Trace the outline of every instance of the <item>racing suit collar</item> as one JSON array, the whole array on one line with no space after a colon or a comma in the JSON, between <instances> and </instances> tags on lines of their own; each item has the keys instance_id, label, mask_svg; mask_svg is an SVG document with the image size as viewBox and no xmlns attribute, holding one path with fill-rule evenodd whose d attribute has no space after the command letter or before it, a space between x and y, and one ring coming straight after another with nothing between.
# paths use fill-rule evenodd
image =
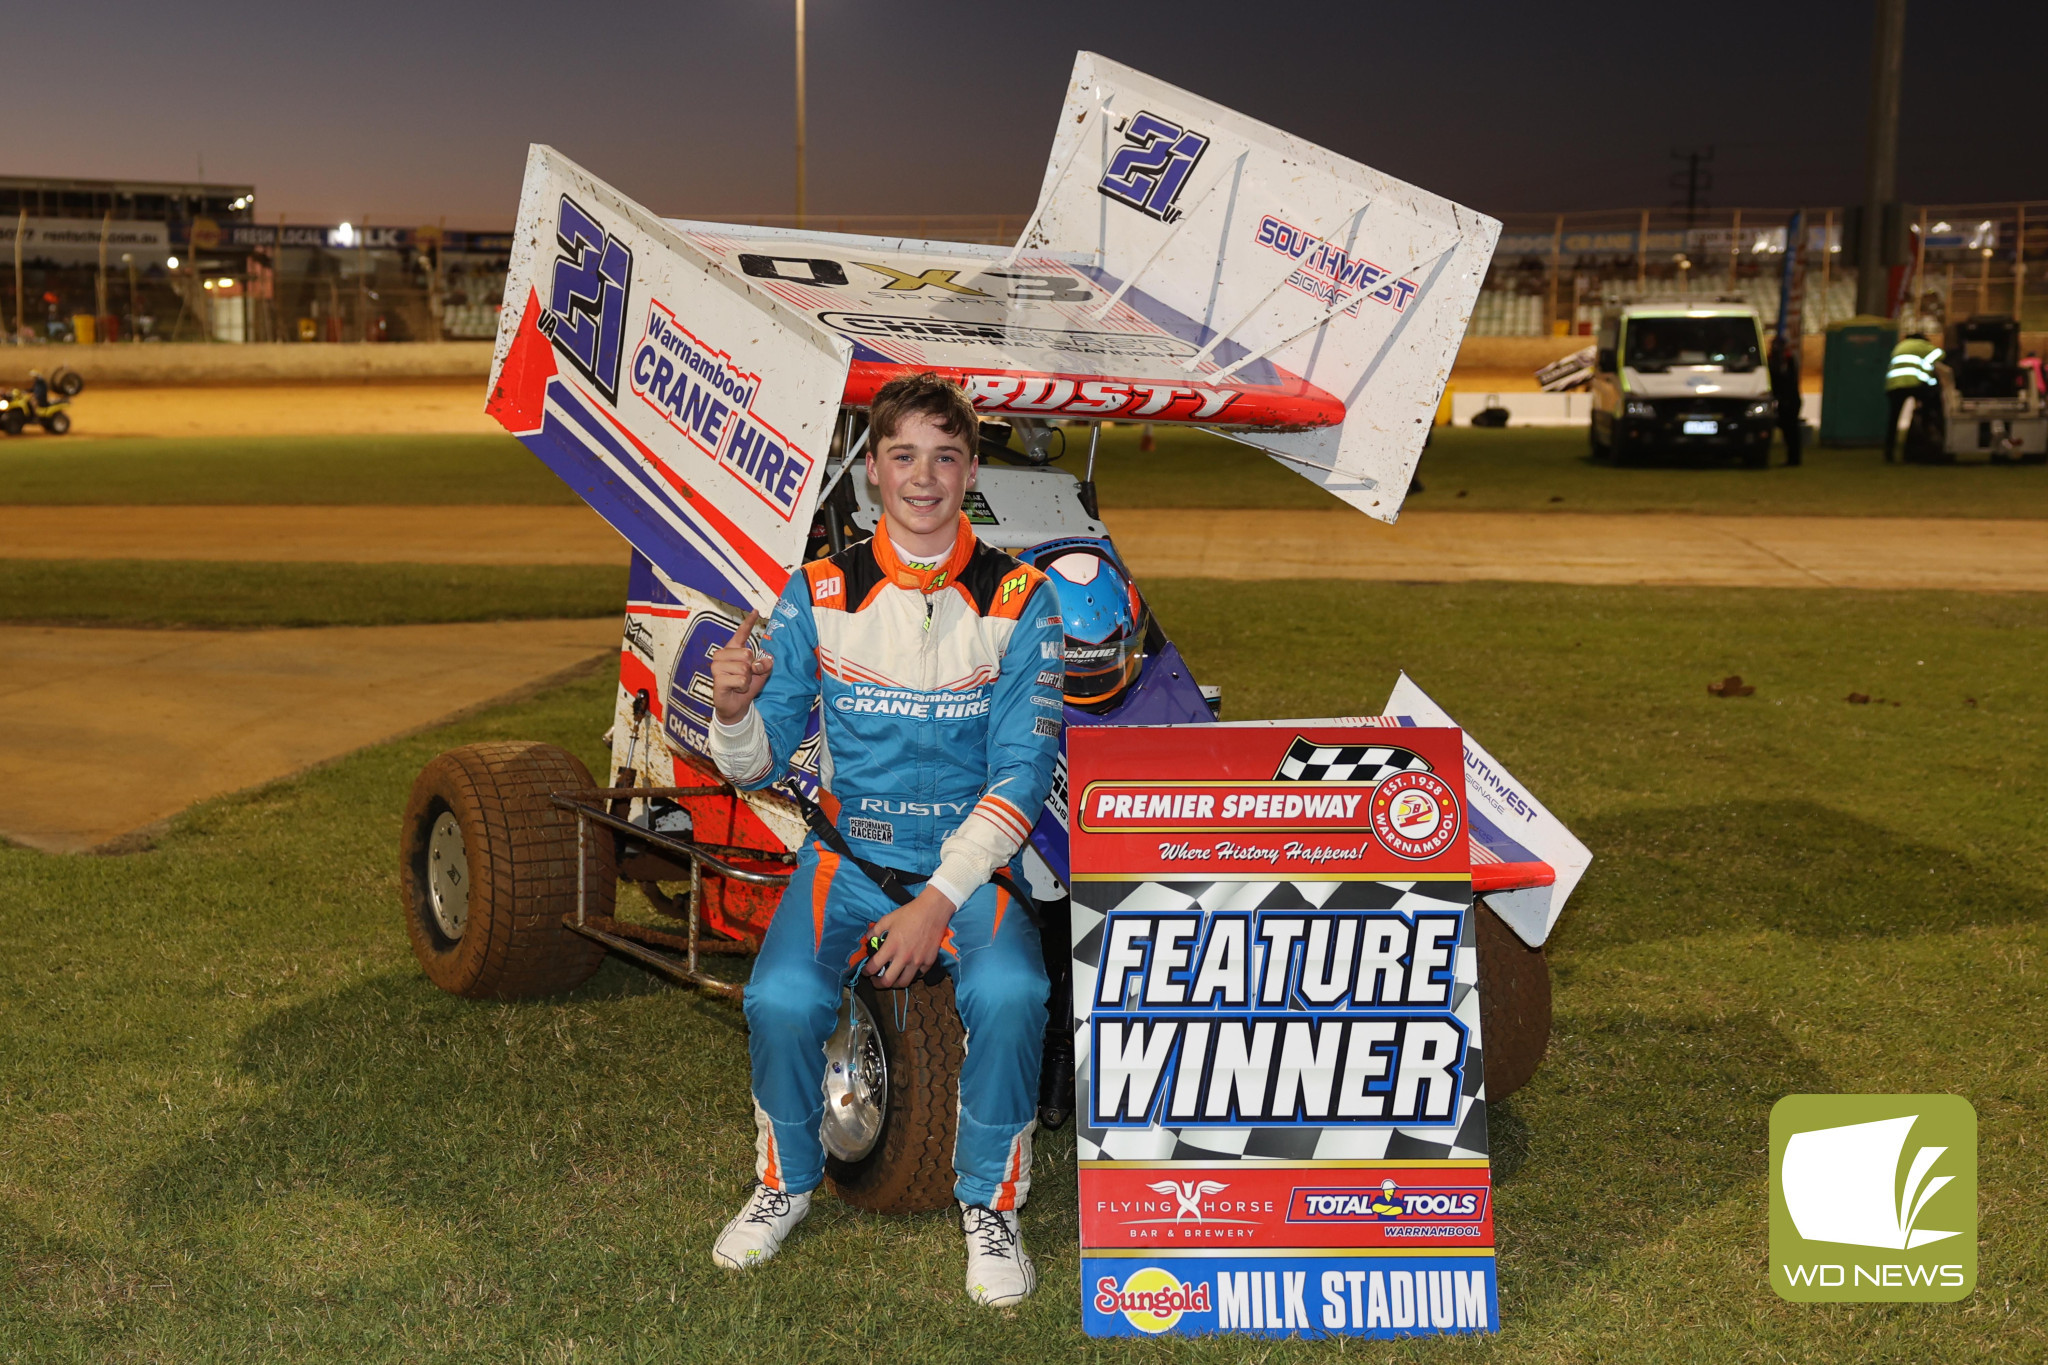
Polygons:
<instances>
[{"instance_id":1,"label":"racing suit collar","mask_svg":"<svg viewBox=\"0 0 2048 1365\"><path fill-rule=\"evenodd\" d=\"M930 594L941 590L954 581L972 557L977 541L966 515L962 513L959 518L955 542L951 553L945 561L932 569L919 569L904 563L890 542L886 517L881 519L873 539L873 550L877 564L889 582L897 586Z\"/></svg>"}]
</instances>

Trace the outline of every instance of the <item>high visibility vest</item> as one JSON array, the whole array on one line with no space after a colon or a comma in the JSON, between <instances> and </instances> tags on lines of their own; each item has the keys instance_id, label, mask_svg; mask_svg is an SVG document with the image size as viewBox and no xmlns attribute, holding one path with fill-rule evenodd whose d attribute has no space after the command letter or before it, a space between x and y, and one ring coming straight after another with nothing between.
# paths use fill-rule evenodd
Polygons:
<instances>
[{"instance_id":1,"label":"high visibility vest","mask_svg":"<svg viewBox=\"0 0 2048 1365\"><path fill-rule=\"evenodd\" d=\"M1943 356L1942 349L1918 338L1909 337L1898 342L1891 353L1886 382L1887 391L1935 385L1938 381L1933 367Z\"/></svg>"}]
</instances>

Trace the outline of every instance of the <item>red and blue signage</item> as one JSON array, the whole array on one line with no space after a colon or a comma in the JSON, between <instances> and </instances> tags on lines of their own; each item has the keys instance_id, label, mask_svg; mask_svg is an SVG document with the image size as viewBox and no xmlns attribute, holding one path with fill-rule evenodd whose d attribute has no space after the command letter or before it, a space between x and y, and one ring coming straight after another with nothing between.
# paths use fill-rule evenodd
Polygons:
<instances>
[{"instance_id":1,"label":"red and blue signage","mask_svg":"<svg viewBox=\"0 0 2048 1365\"><path fill-rule=\"evenodd\" d=\"M1227 726L1075 727L1068 736L1084 1321L1091 1334L1412 1335L1495 1331L1497 1298L1461 734L1454 729Z\"/></svg>"}]
</instances>

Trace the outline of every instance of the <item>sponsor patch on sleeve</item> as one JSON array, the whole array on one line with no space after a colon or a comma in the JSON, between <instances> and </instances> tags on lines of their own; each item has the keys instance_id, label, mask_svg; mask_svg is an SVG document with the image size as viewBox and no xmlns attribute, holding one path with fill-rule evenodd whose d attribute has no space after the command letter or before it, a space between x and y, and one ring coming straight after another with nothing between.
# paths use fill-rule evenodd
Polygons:
<instances>
[{"instance_id":1,"label":"sponsor patch on sleeve","mask_svg":"<svg viewBox=\"0 0 2048 1365\"><path fill-rule=\"evenodd\" d=\"M1038 628L1043 628L1063 625L1063 618L1059 615L1050 615L1039 618L1036 623Z\"/></svg>"},{"instance_id":2,"label":"sponsor patch on sleeve","mask_svg":"<svg viewBox=\"0 0 2048 1365\"><path fill-rule=\"evenodd\" d=\"M1041 671L1036 678L1036 684L1040 686L1064 687L1064 676L1062 672L1048 671Z\"/></svg>"},{"instance_id":3,"label":"sponsor patch on sleeve","mask_svg":"<svg viewBox=\"0 0 2048 1365\"><path fill-rule=\"evenodd\" d=\"M1030 699L1031 703L1038 706L1055 709L1063 708L1064 703L1062 698L1040 694L1033 694Z\"/></svg>"},{"instance_id":4,"label":"sponsor patch on sleeve","mask_svg":"<svg viewBox=\"0 0 2048 1365\"><path fill-rule=\"evenodd\" d=\"M1057 737L1060 732L1061 722L1058 718L1050 717L1039 717L1034 720L1033 728L1035 736L1044 737Z\"/></svg>"}]
</instances>

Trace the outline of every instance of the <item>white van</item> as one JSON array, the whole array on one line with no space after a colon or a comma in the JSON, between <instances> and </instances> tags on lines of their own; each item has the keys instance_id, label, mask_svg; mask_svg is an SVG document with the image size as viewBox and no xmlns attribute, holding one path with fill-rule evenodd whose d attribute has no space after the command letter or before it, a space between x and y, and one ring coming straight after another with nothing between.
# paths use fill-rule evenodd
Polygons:
<instances>
[{"instance_id":1,"label":"white van","mask_svg":"<svg viewBox=\"0 0 2048 1365\"><path fill-rule=\"evenodd\" d=\"M1590 437L1594 458L1626 463L1646 455L1709 452L1733 456L1752 469L1767 467L1776 417L1763 354L1761 321L1755 309L1743 304L1685 301L1670 303L1637 303L1610 310L1602 318L1597 338Z\"/></svg>"}]
</instances>

